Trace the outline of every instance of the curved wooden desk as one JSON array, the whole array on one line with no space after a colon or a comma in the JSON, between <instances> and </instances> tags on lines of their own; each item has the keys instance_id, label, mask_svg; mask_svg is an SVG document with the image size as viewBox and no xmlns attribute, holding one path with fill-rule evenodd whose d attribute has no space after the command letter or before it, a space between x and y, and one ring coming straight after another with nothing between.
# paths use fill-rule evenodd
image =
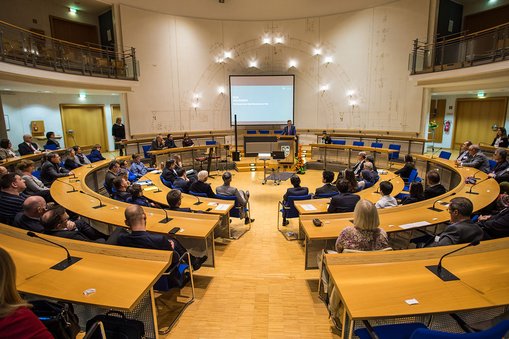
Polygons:
<instances>
[{"instance_id":1,"label":"curved wooden desk","mask_svg":"<svg viewBox=\"0 0 509 339\"><path fill-rule=\"evenodd\" d=\"M219 148L219 144L214 145L192 146L187 147L183 147L169 148L161 150L149 151L148 153L156 158L156 163L164 162L169 159L171 155L177 153L182 154L182 160L184 164L191 162L192 164L192 168L195 168L194 164L196 157L196 152L201 153L200 156L209 149L213 149L214 151ZM186 153L191 153L190 160L188 156L185 157Z\"/></svg>"},{"instance_id":2,"label":"curved wooden desk","mask_svg":"<svg viewBox=\"0 0 509 339\"><path fill-rule=\"evenodd\" d=\"M379 210L380 225L390 236L394 236L398 233L422 227L432 226L449 221L449 216L445 207L438 203L434 205L439 211L430 210L436 200L449 202L453 197L465 197L471 200L474 206L474 211L478 211L488 205L496 199L499 193L499 185L493 178L479 183L471 190L480 194L476 195L467 193L473 185L465 184L466 177L475 174L483 180L487 175L472 168L457 168L452 161L421 156L421 160L445 167L455 172L460 178L459 184L445 194L434 199L427 200L412 204ZM340 233L345 227L353 225L353 213L335 213L331 214L312 214L300 216L299 233L305 238L306 252L305 269L317 268L315 252L324 248L333 248L335 241ZM323 221L323 227L315 227L312 221L315 217ZM452 192L456 195L451 196Z\"/></svg>"},{"instance_id":3,"label":"curved wooden desk","mask_svg":"<svg viewBox=\"0 0 509 339\"><path fill-rule=\"evenodd\" d=\"M111 199L96 192L86 184L93 181L97 186L99 181L97 180L99 172L107 168L110 161L106 160L87 166L83 166L74 170L78 183L72 177L67 177L54 182L51 187L51 194L55 201L67 209L89 219L111 225L123 227L127 227L124 222L125 218L124 213L126 208L129 204ZM194 214L183 212L167 211L168 216L172 219L168 222L161 222L166 219L165 212L160 209L143 207L147 217L147 231L157 233L167 234L173 227L180 227L181 231L176 234L184 243L186 238L203 239L205 243L205 247L209 257L205 265L214 266L215 262L213 233L215 227L219 225L219 216L208 214ZM81 190L88 194L82 194L78 192L68 193L71 189L70 185L77 190ZM100 208L93 208L99 204L98 198L107 206Z\"/></svg>"}]
</instances>

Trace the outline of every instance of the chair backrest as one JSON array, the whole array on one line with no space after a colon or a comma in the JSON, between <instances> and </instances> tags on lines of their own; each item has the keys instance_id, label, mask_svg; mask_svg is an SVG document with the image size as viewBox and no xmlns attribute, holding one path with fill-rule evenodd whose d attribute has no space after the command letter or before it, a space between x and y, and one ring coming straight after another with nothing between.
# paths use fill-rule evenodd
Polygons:
<instances>
[{"instance_id":1,"label":"chair backrest","mask_svg":"<svg viewBox=\"0 0 509 339\"><path fill-rule=\"evenodd\" d=\"M415 169L413 169L410 174L408 178L408 183L412 183L412 182L416 181L417 175L418 175L418 171Z\"/></svg>"},{"instance_id":2,"label":"chair backrest","mask_svg":"<svg viewBox=\"0 0 509 339\"><path fill-rule=\"evenodd\" d=\"M235 206L237 206L237 201L236 196L228 196L217 194L216 194L215 198L222 200L235 201ZM232 208L229 213L230 217L240 218L240 212L239 208Z\"/></svg>"},{"instance_id":3,"label":"chair backrest","mask_svg":"<svg viewBox=\"0 0 509 339\"><path fill-rule=\"evenodd\" d=\"M490 168L491 172L495 167L497 163L495 160L489 159Z\"/></svg>"},{"instance_id":4,"label":"chair backrest","mask_svg":"<svg viewBox=\"0 0 509 339\"><path fill-rule=\"evenodd\" d=\"M182 288L188 281L190 276L185 273L189 270L189 265L183 263L179 263L177 268L170 273L170 275L163 275L154 285L154 290L161 291L167 291L173 288Z\"/></svg>"},{"instance_id":5,"label":"chair backrest","mask_svg":"<svg viewBox=\"0 0 509 339\"><path fill-rule=\"evenodd\" d=\"M172 182L165 179L164 178L161 174L160 178L162 183L166 186L170 188L173 188L173 184L171 183Z\"/></svg>"},{"instance_id":6,"label":"chair backrest","mask_svg":"<svg viewBox=\"0 0 509 339\"><path fill-rule=\"evenodd\" d=\"M383 148L383 143L376 142L372 142L371 145L371 147L376 148Z\"/></svg>"},{"instance_id":7,"label":"chair backrest","mask_svg":"<svg viewBox=\"0 0 509 339\"><path fill-rule=\"evenodd\" d=\"M190 194L194 196L203 197L207 197L207 194L206 193L202 193L191 191L189 191L189 195Z\"/></svg>"},{"instance_id":8,"label":"chair backrest","mask_svg":"<svg viewBox=\"0 0 509 339\"><path fill-rule=\"evenodd\" d=\"M364 146L364 142L362 141L353 141L353 146Z\"/></svg>"},{"instance_id":9,"label":"chair backrest","mask_svg":"<svg viewBox=\"0 0 509 339\"><path fill-rule=\"evenodd\" d=\"M276 130L275 129L274 134L282 134L283 132L283 130Z\"/></svg>"},{"instance_id":10,"label":"chair backrest","mask_svg":"<svg viewBox=\"0 0 509 339\"><path fill-rule=\"evenodd\" d=\"M150 158L150 156L147 152L151 150L151 145L143 145L142 147L144 155L144 158Z\"/></svg>"},{"instance_id":11,"label":"chair backrest","mask_svg":"<svg viewBox=\"0 0 509 339\"><path fill-rule=\"evenodd\" d=\"M373 252L390 251L394 250L393 249L392 247L389 247L378 250L370 251L366 251L350 249L345 248L342 253L356 253Z\"/></svg>"},{"instance_id":12,"label":"chair backrest","mask_svg":"<svg viewBox=\"0 0 509 339\"><path fill-rule=\"evenodd\" d=\"M286 203L285 201L285 205L288 209L284 209L284 216L287 218L292 218L297 217L300 215L299 214L296 208L295 209L294 201L303 200L307 200L311 199L311 194L307 194L309 195L297 196L287 196Z\"/></svg>"},{"instance_id":13,"label":"chair backrest","mask_svg":"<svg viewBox=\"0 0 509 339\"><path fill-rule=\"evenodd\" d=\"M246 134L256 134L256 130L248 130L247 129Z\"/></svg>"},{"instance_id":14,"label":"chair backrest","mask_svg":"<svg viewBox=\"0 0 509 339\"><path fill-rule=\"evenodd\" d=\"M213 140L206 140L206 145L216 145L217 143L217 141Z\"/></svg>"},{"instance_id":15,"label":"chair backrest","mask_svg":"<svg viewBox=\"0 0 509 339\"><path fill-rule=\"evenodd\" d=\"M452 154L451 152L443 151L441 151L439 155L439 159L440 158L444 159L449 160Z\"/></svg>"},{"instance_id":16,"label":"chair backrest","mask_svg":"<svg viewBox=\"0 0 509 339\"><path fill-rule=\"evenodd\" d=\"M36 177L37 179L41 180L41 172L40 170L36 170L32 172L32 175Z\"/></svg>"},{"instance_id":17,"label":"chair backrest","mask_svg":"<svg viewBox=\"0 0 509 339\"><path fill-rule=\"evenodd\" d=\"M313 197L318 198L329 198L339 194L339 192L333 192L331 193L317 194Z\"/></svg>"},{"instance_id":18,"label":"chair backrest","mask_svg":"<svg viewBox=\"0 0 509 339\"><path fill-rule=\"evenodd\" d=\"M269 130L259 130L259 133L262 134L269 134Z\"/></svg>"},{"instance_id":19,"label":"chair backrest","mask_svg":"<svg viewBox=\"0 0 509 339\"><path fill-rule=\"evenodd\" d=\"M421 328L414 331L409 339L477 339L503 338L509 331L509 320L503 320L496 325L488 329L479 332L469 333L450 333Z\"/></svg>"},{"instance_id":20,"label":"chair backrest","mask_svg":"<svg viewBox=\"0 0 509 339\"><path fill-rule=\"evenodd\" d=\"M331 142L333 144L340 145L344 145L346 144L346 140L338 140L332 139Z\"/></svg>"},{"instance_id":21,"label":"chair backrest","mask_svg":"<svg viewBox=\"0 0 509 339\"><path fill-rule=\"evenodd\" d=\"M45 150L57 150L57 146L55 144L51 144L49 145L45 144L44 147Z\"/></svg>"},{"instance_id":22,"label":"chair backrest","mask_svg":"<svg viewBox=\"0 0 509 339\"><path fill-rule=\"evenodd\" d=\"M389 149L393 150L397 150L398 152L389 153L388 159L391 160L399 159L400 149L401 149L401 145L397 144L390 144L389 147Z\"/></svg>"}]
</instances>

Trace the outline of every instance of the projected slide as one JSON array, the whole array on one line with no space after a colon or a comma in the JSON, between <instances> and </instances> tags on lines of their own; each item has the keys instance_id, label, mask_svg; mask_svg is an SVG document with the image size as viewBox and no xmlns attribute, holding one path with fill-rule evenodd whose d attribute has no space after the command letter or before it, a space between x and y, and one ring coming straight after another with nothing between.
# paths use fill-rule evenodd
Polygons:
<instances>
[{"instance_id":1,"label":"projected slide","mask_svg":"<svg viewBox=\"0 0 509 339\"><path fill-rule=\"evenodd\" d=\"M231 124L234 125L234 116L237 115L237 121L238 125L268 125L286 124L287 120L293 120L294 108L294 75L285 75L283 76L230 76L230 100Z\"/></svg>"}]
</instances>

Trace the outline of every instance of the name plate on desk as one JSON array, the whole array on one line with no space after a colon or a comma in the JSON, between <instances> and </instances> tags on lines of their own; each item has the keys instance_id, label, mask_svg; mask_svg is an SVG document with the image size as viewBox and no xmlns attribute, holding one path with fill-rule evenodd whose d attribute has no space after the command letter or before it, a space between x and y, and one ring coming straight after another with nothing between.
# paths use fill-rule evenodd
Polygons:
<instances>
[{"instance_id":1,"label":"name plate on desk","mask_svg":"<svg viewBox=\"0 0 509 339\"><path fill-rule=\"evenodd\" d=\"M270 160L271 158L271 154L269 153L258 153L258 159L261 160Z\"/></svg>"}]
</instances>

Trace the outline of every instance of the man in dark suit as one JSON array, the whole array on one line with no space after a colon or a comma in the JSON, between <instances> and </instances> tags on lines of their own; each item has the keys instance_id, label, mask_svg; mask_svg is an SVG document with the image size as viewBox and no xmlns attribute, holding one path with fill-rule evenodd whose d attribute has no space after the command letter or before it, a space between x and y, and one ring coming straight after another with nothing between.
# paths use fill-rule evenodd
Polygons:
<instances>
[{"instance_id":1,"label":"man in dark suit","mask_svg":"<svg viewBox=\"0 0 509 339\"><path fill-rule=\"evenodd\" d=\"M182 192L187 193L189 192L189 189L193 181L187 178L186 172L184 168L177 168L176 171L178 177L173 181L173 187L176 189L180 189Z\"/></svg>"},{"instance_id":2,"label":"man in dark suit","mask_svg":"<svg viewBox=\"0 0 509 339\"><path fill-rule=\"evenodd\" d=\"M283 204L286 205L287 203L287 198L290 196L304 196L309 194L309 191L307 187L301 187L300 184L301 184L301 180L299 176L295 174L290 178L290 181L293 186L292 188L288 188L286 193L284 194L283 199ZM289 222L286 218L284 211L283 212L283 226L288 226Z\"/></svg>"},{"instance_id":3,"label":"man in dark suit","mask_svg":"<svg viewBox=\"0 0 509 339\"><path fill-rule=\"evenodd\" d=\"M166 161L166 162L161 175L165 180L170 182L173 183L178 176L176 170L175 171L176 164L174 159L170 159Z\"/></svg>"},{"instance_id":4,"label":"man in dark suit","mask_svg":"<svg viewBox=\"0 0 509 339\"><path fill-rule=\"evenodd\" d=\"M472 167L482 171L485 173L490 173L490 167L489 160L486 155L481 152L479 145L470 145L469 150L470 158L465 161L457 161L458 165L464 167Z\"/></svg>"},{"instance_id":5,"label":"man in dark suit","mask_svg":"<svg viewBox=\"0 0 509 339\"><path fill-rule=\"evenodd\" d=\"M66 169L60 166L61 159L58 153L49 153L47 156L47 161L42 164L41 171L41 180L46 187L50 187L53 182L57 179L62 177L66 177L73 174L73 172Z\"/></svg>"},{"instance_id":6,"label":"man in dark suit","mask_svg":"<svg viewBox=\"0 0 509 339\"><path fill-rule=\"evenodd\" d=\"M181 208L182 196L181 192L177 189L174 189L169 191L166 197L167 202L170 210L178 211L183 212L192 212L191 208Z\"/></svg>"},{"instance_id":7,"label":"man in dark suit","mask_svg":"<svg viewBox=\"0 0 509 339\"><path fill-rule=\"evenodd\" d=\"M32 135L26 134L24 135L23 136L23 143L19 144L18 146L18 150L21 156L26 155L32 154L36 154L40 153L38 145L36 143L32 142Z\"/></svg>"},{"instance_id":8,"label":"man in dark suit","mask_svg":"<svg viewBox=\"0 0 509 339\"><path fill-rule=\"evenodd\" d=\"M208 172L204 170L198 172L198 180L194 182L190 185L189 191L192 192L200 193L204 193L210 198L215 198L215 194L212 189L209 183L206 182L208 178Z\"/></svg>"},{"instance_id":9,"label":"man in dark suit","mask_svg":"<svg viewBox=\"0 0 509 339\"><path fill-rule=\"evenodd\" d=\"M438 237L430 246L443 246L448 245L468 243L476 241L480 241L483 237L483 232L481 228L470 220L473 209L473 203L467 198L463 197L459 197L451 200L448 208L451 224L447 226L443 232Z\"/></svg>"},{"instance_id":10,"label":"man in dark suit","mask_svg":"<svg viewBox=\"0 0 509 339\"><path fill-rule=\"evenodd\" d=\"M46 212L47 205L45 200L40 196L30 196L24 201L23 206L23 211L17 214L14 219L13 226L35 232L44 232L44 228L41 223L41 219L42 215Z\"/></svg>"},{"instance_id":11,"label":"man in dark suit","mask_svg":"<svg viewBox=\"0 0 509 339\"><path fill-rule=\"evenodd\" d=\"M324 184L323 186L316 189L315 193L315 197L320 194L322 195L336 193L338 192L338 188L335 186L331 184L334 180L334 173L330 171L323 171L322 176L322 181Z\"/></svg>"},{"instance_id":12,"label":"man in dark suit","mask_svg":"<svg viewBox=\"0 0 509 339\"><path fill-rule=\"evenodd\" d=\"M352 169L353 170L355 175L358 176L360 176L362 171L364 168L364 162L365 164L367 153L362 151L358 153L358 161L354 166Z\"/></svg>"},{"instance_id":13,"label":"man in dark suit","mask_svg":"<svg viewBox=\"0 0 509 339\"><path fill-rule=\"evenodd\" d=\"M440 183L440 176L437 170L430 170L426 175L426 183L428 186L424 191L425 200L426 199L430 199L441 195L447 192L446 188L441 184Z\"/></svg>"},{"instance_id":14,"label":"man in dark suit","mask_svg":"<svg viewBox=\"0 0 509 339\"><path fill-rule=\"evenodd\" d=\"M287 127L286 125L283 129L282 135L291 135L296 136L296 129L294 125L292 124L292 120L288 120L287 123Z\"/></svg>"},{"instance_id":15,"label":"man in dark suit","mask_svg":"<svg viewBox=\"0 0 509 339\"><path fill-rule=\"evenodd\" d=\"M505 237L509 237L509 195L505 194L501 194L497 202L504 207L504 208L496 213L489 215L482 215L478 217L477 225L483 230L484 234L483 239L487 240Z\"/></svg>"},{"instance_id":16,"label":"man in dark suit","mask_svg":"<svg viewBox=\"0 0 509 339\"><path fill-rule=\"evenodd\" d=\"M123 157L123 150L125 146L120 142L125 139L126 139L126 135L125 126L122 122L122 118L117 116L115 124L113 124L112 129L112 135L114 139L115 145L115 149L119 149L119 155Z\"/></svg>"},{"instance_id":17,"label":"man in dark suit","mask_svg":"<svg viewBox=\"0 0 509 339\"><path fill-rule=\"evenodd\" d=\"M356 204L360 200L360 196L349 192L349 180L342 179L337 182L337 187L339 191L339 194L331 198L331 201L327 213L336 213L353 212Z\"/></svg>"},{"instance_id":18,"label":"man in dark suit","mask_svg":"<svg viewBox=\"0 0 509 339\"><path fill-rule=\"evenodd\" d=\"M472 144L472 142L468 140L464 142L461 147L460 152L456 160L457 160L457 162L467 161L470 157L469 150L469 148Z\"/></svg>"}]
</instances>

